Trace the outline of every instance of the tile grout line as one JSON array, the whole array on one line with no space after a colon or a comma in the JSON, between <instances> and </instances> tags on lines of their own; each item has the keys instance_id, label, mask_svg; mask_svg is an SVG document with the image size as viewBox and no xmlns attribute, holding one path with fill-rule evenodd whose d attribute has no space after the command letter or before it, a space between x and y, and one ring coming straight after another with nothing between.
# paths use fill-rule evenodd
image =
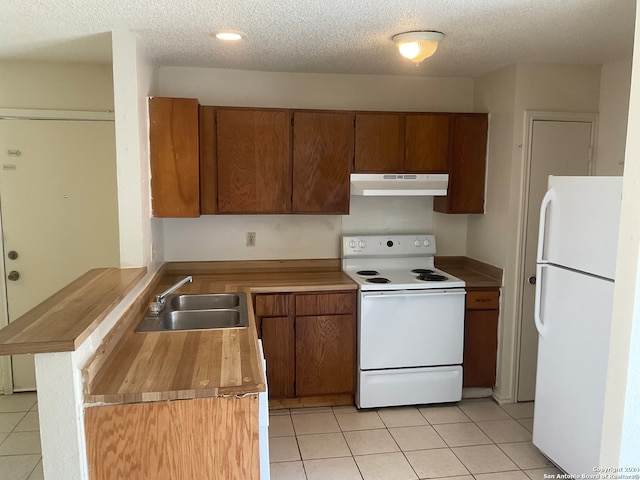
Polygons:
<instances>
[{"instance_id":1,"label":"tile grout line","mask_svg":"<svg viewBox=\"0 0 640 480\"><path fill-rule=\"evenodd\" d=\"M520 466L500 447L498 443L485 432L477 422L482 420L475 421L467 415L464 410L460 409L469 422L450 422L447 424L470 423L477 428L492 442L488 444L479 444L465 445L463 447L489 445L493 445L511 461L515 464L517 470L506 470L510 472L522 472L528 479L528 476ZM409 465L418 479L419 475L407 457L405 451L401 448L396 439L391 433L390 428L385 422L379 414L379 409L374 409L382 423L383 428L374 428L376 429L366 428L347 431L359 431L386 430L391 437L394 443ZM471 473L469 469L453 450L454 447L450 446L434 426L443 425L440 423L434 424L429 421L418 407L416 407L421 416L426 422L426 426L431 427L439 439L446 445L446 449L450 450L467 471L475 480L480 473L476 474ZM360 477L365 478L355 459L354 453L345 436L345 431L338 421L335 409L330 409L325 412L307 412L310 413L333 413L333 417L338 425L342 437L346 444L351 455L350 457L354 462L358 470ZM304 472L305 477L308 478L305 460L302 456L302 454L298 440L298 436L303 434L297 434L293 420L293 415L290 411L289 415L293 428L294 435ZM509 418L503 420L510 420L518 422L521 425L518 419L502 408L500 405L496 404ZM350 458L348 457L327 457L316 460L325 460L335 458ZM519 442L502 442L505 443L530 443L524 440ZM363 454L363 456L370 455L381 455L381 453L374 453L370 454ZM346 411L342 413L358 413L358 411ZM502 472L485 472L489 474ZM408 425L409 427L414 426L423 426L421 425ZM523 419L532 417L522 417ZM433 449L424 449L428 451ZM273 462L277 464L282 462ZM307 413L305 412L296 412L299 413Z\"/></svg>"},{"instance_id":2,"label":"tile grout line","mask_svg":"<svg viewBox=\"0 0 640 480\"><path fill-rule=\"evenodd\" d=\"M9 412L1 412L4 413L21 413L23 414L19 420L14 426L5 439L0 443L0 448L13 434L20 433L25 433L32 432L32 430L18 431L16 430L21 423L27 418L27 416L33 409L37 404L37 398L25 411ZM30 478L38 466L42 461L42 452L38 453L26 453L18 454L0 455L1 458L14 457L26 457L37 456L38 458L33 468L29 472L27 478ZM37 409L35 414L38 415ZM39 427L38 429L38 436L39 434ZM16 395L20 395L19 393Z\"/></svg>"}]
</instances>

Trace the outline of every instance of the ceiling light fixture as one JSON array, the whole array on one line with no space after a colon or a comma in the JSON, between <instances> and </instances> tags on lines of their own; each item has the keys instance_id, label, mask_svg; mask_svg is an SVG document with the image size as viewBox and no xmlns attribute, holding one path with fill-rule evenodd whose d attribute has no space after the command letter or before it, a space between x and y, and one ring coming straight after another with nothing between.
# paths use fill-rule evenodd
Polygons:
<instances>
[{"instance_id":1,"label":"ceiling light fixture","mask_svg":"<svg viewBox=\"0 0 640 480\"><path fill-rule=\"evenodd\" d=\"M244 38L244 34L240 32L236 31L227 30L225 31L221 31L215 32L215 37L220 40L227 41L238 41Z\"/></svg>"},{"instance_id":2,"label":"ceiling light fixture","mask_svg":"<svg viewBox=\"0 0 640 480\"><path fill-rule=\"evenodd\" d=\"M439 42L444 38L444 34L437 31L411 31L394 35L392 39L398 48L401 55L413 61L417 65L434 54L438 47Z\"/></svg>"}]
</instances>

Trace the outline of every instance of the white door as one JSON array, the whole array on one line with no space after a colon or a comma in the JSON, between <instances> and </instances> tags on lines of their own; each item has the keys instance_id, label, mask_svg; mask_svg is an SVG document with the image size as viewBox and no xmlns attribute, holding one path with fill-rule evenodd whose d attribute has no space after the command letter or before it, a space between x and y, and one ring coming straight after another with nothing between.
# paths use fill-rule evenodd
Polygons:
<instances>
[{"instance_id":1,"label":"white door","mask_svg":"<svg viewBox=\"0 0 640 480\"><path fill-rule=\"evenodd\" d=\"M119 253L114 123L109 121L16 120L0 120L0 206L2 218L4 278L0 284L6 286L6 314L10 323L91 268L119 266ZM35 377L32 355L11 356L13 391L35 390Z\"/></svg>"},{"instance_id":2,"label":"white door","mask_svg":"<svg viewBox=\"0 0 640 480\"><path fill-rule=\"evenodd\" d=\"M549 174L567 176L578 175L585 176L590 174L590 165L594 124L592 121L560 121L534 120L530 140L530 166L528 206L524 245L524 275L522 279L522 298L519 365L517 391L517 401L529 401L535 398L535 388L538 342L538 336L534 323L534 316L536 257L540 206L547 188Z\"/></svg>"}]
</instances>

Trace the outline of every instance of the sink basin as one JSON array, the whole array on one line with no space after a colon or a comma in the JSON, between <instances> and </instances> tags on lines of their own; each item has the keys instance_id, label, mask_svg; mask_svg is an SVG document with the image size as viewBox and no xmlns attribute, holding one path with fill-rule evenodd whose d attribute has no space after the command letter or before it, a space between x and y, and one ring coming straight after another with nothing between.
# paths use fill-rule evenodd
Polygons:
<instances>
[{"instance_id":1,"label":"sink basin","mask_svg":"<svg viewBox=\"0 0 640 480\"><path fill-rule=\"evenodd\" d=\"M201 310L227 308L235 308L240 306L240 295L235 293L226 293L222 294L207 294L175 295L170 298L167 303L168 310L176 310L180 311L189 310Z\"/></svg>"},{"instance_id":2,"label":"sink basin","mask_svg":"<svg viewBox=\"0 0 640 480\"><path fill-rule=\"evenodd\" d=\"M208 330L234 328L244 328L248 326L248 319L245 295L236 293L224 293L220 294L188 294L167 296L164 308L160 313L155 315L150 312L146 315L136 328L136 332L164 332Z\"/></svg>"},{"instance_id":3,"label":"sink basin","mask_svg":"<svg viewBox=\"0 0 640 480\"><path fill-rule=\"evenodd\" d=\"M163 330L193 330L222 328L247 327L246 320L244 323L238 310L230 309L216 309L214 310L194 310L172 311L163 312L159 317L160 325Z\"/></svg>"}]
</instances>

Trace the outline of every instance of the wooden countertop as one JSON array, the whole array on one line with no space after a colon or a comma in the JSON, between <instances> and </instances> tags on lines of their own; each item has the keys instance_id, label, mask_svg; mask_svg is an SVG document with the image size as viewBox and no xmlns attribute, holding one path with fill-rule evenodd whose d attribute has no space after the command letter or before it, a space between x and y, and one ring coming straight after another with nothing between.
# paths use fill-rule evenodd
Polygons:
<instances>
[{"instance_id":1,"label":"wooden countertop","mask_svg":"<svg viewBox=\"0 0 640 480\"><path fill-rule=\"evenodd\" d=\"M447 257L435 257L435 266L452 275L464 279L467 289L480 288L500 288L502 284L503 271L499 268L467 257L455 256Z\"/></svg>"},{"instance_id":2,"label":"wooden countertop","mask_svg":"<svg viewBox=\"0 0 640 480\"><path fill-rule=\"evenodd\" d=\"M91 270L7 326L0 330L0 355L74 351L95 329L105 317L126 295L130 290L146 273L146 268L121 269L117 268L102 268Z\"/></svg>"},{"instance_id":3,"label":"wooden countertop","mask_svg":"<svg viewBox=\"0 0 640 480\"><path fill-rule=\"evenodd\" d=\"M248 296L249 328L191 332L134 333L134 329L142 317L138 316L131 323L119 344L106 358L85 392L86 403L124 403L250 394L265 390L264 373L258 348L256 326L251 305L250 293L310 291L355 290L357 285L339 270L339 264L333 261L283 262L209 262L168 264L165 275L152 295L163 291L186 274L193 274L194 280L179 289L177 293L245 292Z\"/></svg>"}]
</instances>

